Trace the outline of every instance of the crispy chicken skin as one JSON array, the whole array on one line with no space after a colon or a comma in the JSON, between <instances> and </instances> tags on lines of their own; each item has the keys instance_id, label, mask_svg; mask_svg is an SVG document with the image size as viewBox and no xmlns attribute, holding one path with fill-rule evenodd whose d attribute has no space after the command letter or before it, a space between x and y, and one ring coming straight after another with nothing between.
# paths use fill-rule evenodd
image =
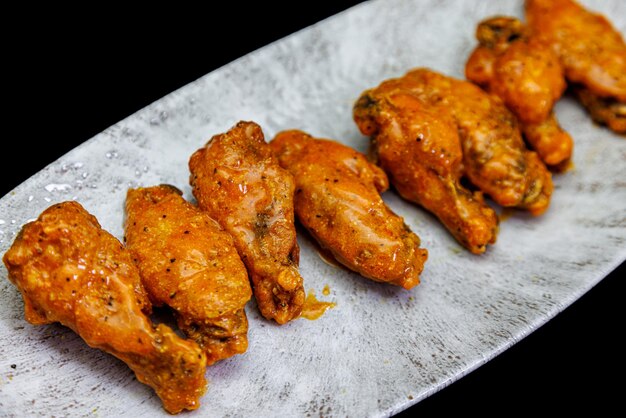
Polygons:
<instances>
[{"instance_id":1,"label":"crispy chicken skin","mask_svg":"<svg viewBox=\"0 0 626 418\"><path fill-rule=\"evenodd\" d=\"M26 320L35 325L58 322L72 329L82 337L89 346L103 350L125 362L135 373L138 380L152 387L161 399L166 410L174 414L186 409L196 409L206 386L205 373L206 357L195 342L182 340L169 328L162 324L154 328L145 313L150 311L151 307L130 254L117 239L102 229L97 220L75 201L51 205L36 221L26 224L4 257L10 280L19 288L24 300Z\"/></svg>"},{"instance_id":2,"label":"crispy chicken skin","mask_svg":"<svg viewBox=\"0 0 626 418\"><path fill-rule=\"evenodd\" d=\"M230 234L251 278L257 303L263 316L282 325L300 315L305 299L303 280L298 271L299 259L299 247L297 243L293 209L294 181L290 173L280 167L264 138L261 128L253 122L240 122L227 133L214 136L207 144L192 155L189 165L191 173L190 182L199 205Z\"/></svg>"},{"instance_id":3,"label":"crispy chicken skin","mask_svg":"<svg viewBox=\"0 0 626 418\"><path fill-rule=\"evenodd\" d=\"M372 137L372 151L377 162L389 175L391 182L403 198L417 203L437 216L458 241L474 254L485 252L487 244L495 243L498 226L498 219L494 211L485 203L481 192L471 192L459 184L463 171L461 143L454 120L448 115L435 112L411 95L400 91L387 95L380 95L373 91L363 95L354 108L355 121L363 134Z\"/></svg>"},{"instance_id":4,"label":"crispy chicken skin","mask_svg":"<svg viewBox=\"0 0 626 418\"><path fill-rule=\"evenodd\" d=\"M536 153L526 149L516 119L497 97L487 94L474 84L442 75L429 69L419 68L411 71L401 78L387 80L376 88L364 92L355 105L354 114L355 120L363 133L376 132L369 124L374 123L379 103L393 103L394 98L402 97L404 102L418 102L435 118L454 121L460 138L463 157L463 174L477 187L502 206L525 209L538 216L547 209L552 191L551 175ZM435 154L439 151L433 148L429 151Z\"/></svg>"},{"instance_id":5,"label":"crispy chicken skin","mask_svg":"<svg viewBox=\"0 0 626 418\"><path fill-rule=\"evenodd\" d=\"M125 232L126 245L139 269L142 280L150 299L155 306L167 305L173 308L180 329L188 336L196 341L206 352L208 365L220 360L246 351L248 325L244 307L252 294L246 270L237 253L231 237L207 214L183 199L182 192L172 186L163 185L148 188L130 189L127 194Z\"/></svg>"},{"instance_id":6,"label":"crispy chicken skin","mask_svg":"<svg viewBox=\"0 0 626 418\"><path fill-rule=\"evenodd\" d=\"M610 129L622 134L626 133L626 45L621 35L604 16L590 12L573 0L526 0L526 17L532 34L551 46L560 59L565 71L566 78L574 85L574 89L583 104L598 123L606 124Z\"/></svg>"},{"instance_id":7,"label":"crispy chicken skin","mask_svg":"<svg viewBox=\"0 0 626 418\"><path fill-rule=\"evenodd\" d=\"M559 125L552 111L555 102L560 98L566 87L563 70L557 56L549 46L528 35L527 30L519 20L514 18L498 16L485 20L478 25L476 34L479 44L470 56L465 69L466 77L486 90L498 96L520 121L521 128L527 141L546 164L553 166L563 163L570 159L573 147L573 140Z\"/></svg>"},{"instance_id":8,"label":"crispy chicken skin","mask_svg":"<svg viewBox=\"0 0 626 418\"><path fill-rule=\"evenodd\" d=\"M420 238L409 229L401 217L391 212L379 195L388 188L388 179L382 170L368 161L364 155L346 146L330 140L316 139L301 131L292 130L279 133L270 144L281 165L292 173L296 181L295 208L297 217L324 249L328 249L340 263L368 278L380 282L384 282L410 289L419 283L419 277L427 257L427 250L420 248Z\"/></svg>"}]
</instances>

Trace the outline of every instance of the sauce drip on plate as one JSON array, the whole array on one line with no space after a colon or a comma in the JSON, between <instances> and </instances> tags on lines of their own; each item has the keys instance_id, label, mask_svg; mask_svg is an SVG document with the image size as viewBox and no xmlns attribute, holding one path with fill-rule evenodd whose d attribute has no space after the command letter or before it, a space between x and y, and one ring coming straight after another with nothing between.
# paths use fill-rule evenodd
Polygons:
<instances>
[{"instance_id":1,"label":"sauce drip on plate","mask_svg":"<svg viewBox=\"0 0 626 418\"><path fill-rule=\"evenodd\" d=\"M301 317L305 318L309 320L315 320L321 317L327 309L334 308L337 304L333 302L326 302L317 300L314 290L310 289L308 293L302 310ZM324 289L323 294L328 288L327 284Z\"/></svg>"},{"instance_id":2,"label":"sauce drip on plate","mask_svg":"<svg viewBox=\"0 0 626 418\"><path fill-rule=\"evenodd\" d=\"M330 288L328 284L326 284L323 289L322 292L322 293L324 296L328 296L330 293Z\"/></svg>"}]
</instances>

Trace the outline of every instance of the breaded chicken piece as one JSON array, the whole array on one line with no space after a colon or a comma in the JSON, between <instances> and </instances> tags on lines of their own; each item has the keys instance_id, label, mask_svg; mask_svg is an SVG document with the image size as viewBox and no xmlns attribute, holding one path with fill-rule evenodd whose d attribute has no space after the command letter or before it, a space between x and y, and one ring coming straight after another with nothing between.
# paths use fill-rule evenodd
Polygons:
<instances>
[{"instance_id":1,"label":"breaded chicken piece","mask_svg":"<svg viewBox=\"0 0 626 418\"><path fill-rule=\"evenodd\" d=\"M390 211L379 195L388 188L388 179L381 169L367 161L364 155L346 146L330 140L316 139L301 131L292 130L279 133L270 144L281 165L292 173L296 181L295 208L297 217L324 249L328 249L339 262L367 278L380 282L384 282L410 289L419 283L419 277L427 257L427 250L420 248L420 239L411 231L402 218Z\"/></svg>"},{"instance_id":2,"label":"breaded chicken piece","mask_svg":"<svg viewBox=\"0 0 626 418\"><path fill-rule=\"evenodd\" d=\"M514 18L498 16L484 20L478 26L476 34L479 44L468 59L465 70L467 78L489 92L498 96L520 121L521 128L527 141L546 164L553 166L564 163L571 158L573 147L573 140L559 125L553 113L553 106L563 93L566 87L563 70L557 56L549 46L528 35L527 30L519 20Z\"/></svg>"},{"instance_id":3,"label":"breaded chicken piece","mask_svg":"<svg viewBox=\"0 0 626 418\"><path fill-rule=\"evenodd\" d=\"M526 0L526 17L533 36L537 37L550 46L559 57L564 69L567 80L574 85L574 90L595 121L606 125L617 133L626 134L626 44L622 36L605 17L587 10L573 0Z\"/></svg>"},{"instance_id":4,"label":"breaded chicken piece","mask_svg":"<svg viewBox=\"0 0 626 418\"><path fill-rule=\"evenodd\" d=\"M188 336L196 341L206 352L208 365L220 360L246 351L248 343L247 336L248 324L244 308L251 296L251 290L246 270L237 253L231 237L207 214L183 199L181 191L172 186L161 185L147 188L131 189L127 192L125 232L126 245L139 269L142 281L153 304L157 306L167 305L173 308L180 329Z\"/></svg>"},{"instance_id":5,"label":"breaded chicken piece","mask_svg":"<svg viewBox=\"0 0 626 418\"><path fill-rule=\"evenodd\" d=\"M151 307L130 254L117 239L102 229L97 220L76 202L65 202L52 206L43 212L37 220L24 226L3 259L9 273L9 279L19 288L24 300L26 320L35 325L59 322L78 333L89 346L108 352L126 363L135 373L138 380L152 387L161 399L166 410L173 415L185 409L197 409L206 385L205 375L206 357L195 342L182 340L169 328L162 324L154 328L146 315Z\"/></svg>"},{"instance_id":6,"label":"breaded chicken piece","mask_svg":"<svg viewBox=\"0 0 626 418\"><path fill-rule=\"evenodd\" d=\"M372 151L377 162L389 175L391 182L403 198L415 202L436 215L459 242L474 254L485 252L487 244L495 243L498 226L498 218L494 211L485 203L481 192L470 192L459 183L463 174L461 141L454 121L451 116L434 111L411 95L399 91L388 95L380 95L374 92L364 94L354 107L355 121L363 134L372 137Z\"/></svg>"},{"instance_id":7,"label":"breaded chicken piece","mask_svg":"<svg viewBox=\"0 0 626 418\"><path fill-rule=\"evenodd\" d=\"M199 205L231 235L241 258L248 269L258 306L263 316L282 324L300 316L305 299L303 280L298 271L299 259L299 247L296 240L293 203L294 181L290 173L280 167L264 138L261 128L253 122L240 122L227 133L214 136L205 146L194 153L189 162L191 174L190 182Z\"/></svg>"},{"instance_id":8,"label":"breaded chicken piece","mask_svg":"<svg viewBox=\"0 0 626 418\"><path fill-rule=\"evenodd\" d=\"M516 119L497 97L487 94L474 84L442 75L429 69L419 68L411 71L401 78L387 80L376 88L364 92L356 104L354 111L357 124L361 124L360 120L369 121L379 102L393 101L389 98L404 95L422 104L423 109L428 109L433 118L441 116L445 120L453 119L459 134L463 156L463 173L474 185L487 194L497 203L506 207L516 207L530 211L534 215L539 215L547 209L553 188L550 173L535 152L527 150L522 139ZM361 132L371 132L371 128L361 127ZM437 153L437 149L432 149L432 153Z\"/></svg>"}]
</instances>

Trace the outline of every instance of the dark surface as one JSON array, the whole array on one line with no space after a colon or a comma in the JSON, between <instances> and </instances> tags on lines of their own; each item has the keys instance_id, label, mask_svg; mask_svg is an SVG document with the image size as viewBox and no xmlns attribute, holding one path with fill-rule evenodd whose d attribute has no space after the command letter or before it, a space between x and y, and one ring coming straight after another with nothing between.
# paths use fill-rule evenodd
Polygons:
<instances>
[{"instance_id":1,"label":"dark surface","mask_svg":"<svg viewBox=\"0 0 626 418\"><path fill-rule=\"evenodd\" d=\"M183 85L244 54L337 12L355 2L335 2L330 6L297 4L293 10L249 9L233 2L226 11L211 16L195 10L158 10L158 17L151 13L128 15L126 11L104 12L83 16L79 19L52 19L42 10L43 20L29 19L9 42L8 55L4 60L11 73L4 85L11 93L8 103L16 103L5 120L6 128L18 128L17 133L3 135L3 159L0 191L3 195L66 152L125 117ZM623 297L626 266L617 270L556 318L491 362L454 384L403 413L431 416L452 413L503 415L511 413L557 412L570 413L589 408L597 412L624 410L621 400L624 370L624 347L617 339L623 335L624 325ZM35 34L31 41L20 40L25 33ZM8 161L18 162L10 167ZM608 381L617 377L615 384Z\"/></svg>"}]
</instances>

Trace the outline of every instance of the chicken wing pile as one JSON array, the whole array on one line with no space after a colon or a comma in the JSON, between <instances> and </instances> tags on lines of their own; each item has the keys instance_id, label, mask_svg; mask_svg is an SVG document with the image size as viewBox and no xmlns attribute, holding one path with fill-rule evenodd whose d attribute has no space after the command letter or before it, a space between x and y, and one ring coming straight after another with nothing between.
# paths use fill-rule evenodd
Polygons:
<instances>
[{"instance_id":1,"label":"chicken wing pile","mask_svg":"<svg viewBox=\"0 0 626 418\"><path fill-rule=\"evenodd\" d=\"M518 19L506 17L496 17L485 20L479 24L476 34L479 44L466 63L466 77L500 98L519 120L522 131L527 141L546 164L553 166L567 162L572 154L573 140L559 125L552 111L555 102L560 98L566 87L563 69L557 56L547 44L540 42L538 38L529 36L528 31Z\"/></svg>"},{"instance_id":2,"label":"chicken wing pile","mask_svg":"<svg viewBox=\"0 0 626 418\"><path fill-rule=\"evenodd\" d=\"M499 16L487 19L479 24L476 33L479 44L470 57L466 65L466 77L501 98L519 119L526 139L548 165L561 169L572 155L573 140L559 125L552 112L552 108L565 89L567 80L571 89L596 122L605 125L617 133L626 134L626 44L622 36L605 17L589 11L573 0L526 0L525 6L527 25L515 18Z\"/></svg>"},{"instance_id":3,"label":"chicken wing pile","mask_svg":"<svg viewBox=\"0 0 626 418\"><path fill-rule=\"evenodd\" d=\"M547 209L552 191L551 175L535 153L526 149L515 118L498 99L487 94L471 83L451 78L427 69L414 69L401 78L388 80L376 88L364 92L354 106L354 120L363 134L372 136L374 152L383 168L389 172L393 183L402 196L419 204L436 215L463 246L475 253L484 253L487 244L496 242L497 219L493 211L485 204L480 192L470 192L460 185L460 177L464 176L501 206L525 209L538 216Z\"/></svg>"},{"instance_id":4,"label":"chicken wing pile","mask_svg":"<svg viewBox=\"0 0 626 418\"><path fill-rule=\"evenodd\" d=\"M268 144L259 124L241 121L225 133L215 135L189 158L190 184L198 206L186 201L177 187L165 185L127 190L124 245L103 229L95 218L76 202L55 203L35 221L25 224L3 259L10 280L22 294L25 319L35 325L59 322L77 332L89 346L106 351L126 363L140 381L152 387L170 414L197 408L206 387L205 367L248 349L246 305L253 293L262 316L283 325L310 312L315 294L305 298L304 281L299 271L300 252L295 227L296 217L316 241L341 264L371 280L410 289L418 285L429 253L409 226L381 199L390 182L401 196L435 215L461 245L478 255L496 242L500 220L486 198L500 205L540 215L548 209L553 189L550 168L561 171L572 157L574 139L557 122L553 109L568 84L595 120L618 133L626 134L626 47L621 36L605 18L584 9L573 0L526 0L526 25L516 18L498 16L481 21L475 34L479 42L464 68L468 81L456 79L426 68L417 68L363 92L353 106L353 117L360 132L372 139L369 157L333 140L316 138L299 130L283 130ZM154 325L149 317L153 305L171 310L183 338L164 324ZM335 303L322 302L316 306L320 313Z\"/></svg>"}]
</instances>

